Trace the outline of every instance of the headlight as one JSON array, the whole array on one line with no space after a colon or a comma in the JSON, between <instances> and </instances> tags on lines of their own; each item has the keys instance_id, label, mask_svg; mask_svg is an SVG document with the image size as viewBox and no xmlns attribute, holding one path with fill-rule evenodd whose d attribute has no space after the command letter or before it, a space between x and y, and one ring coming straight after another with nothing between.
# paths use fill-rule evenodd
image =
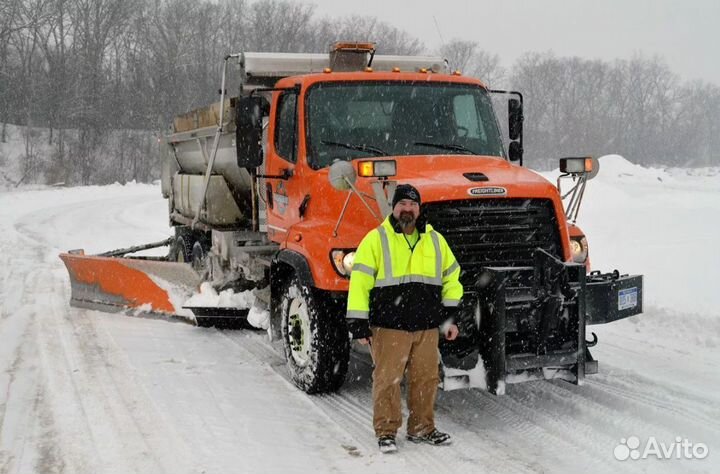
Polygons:
<instances>
[{"instance_id":1,"label":"headlight","mask_svg":"<svg viewBox=\"0 0 720 474\"><path fill-rule=\"evenodd\" d=\"M336 272L345 277L349 277L351 272L354 261L355 254L355 250L346 250L336 249L331 252L331 259L335 268Z\"/></svg>"},{"instance_id":2,"label":"headlight","mask_svg":"<svg viewBox=\"0 0 720 474\"><path fill-rule=\"evenodd\" d=\"M583 263L587 260L588 254L588 246L586 237L582 236L583 237L571 237L570 241L570 245L572 257L575 263Z\"/></svg>"}]
</instances>

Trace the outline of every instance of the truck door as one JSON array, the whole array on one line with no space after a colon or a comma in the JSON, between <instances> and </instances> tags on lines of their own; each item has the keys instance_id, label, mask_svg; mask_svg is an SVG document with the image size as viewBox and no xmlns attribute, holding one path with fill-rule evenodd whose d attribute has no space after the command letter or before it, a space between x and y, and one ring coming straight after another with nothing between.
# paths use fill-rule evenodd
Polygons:
<instances>
[{"instance_id":1,"label":"truck door","mask_svg":"<svg viewBox=\"0 0 720 474\"><path fill-rule=\"evenodd\" d=\"M277 94L270 118L269 140L270 144L265 171L267 175L276 177L266 179L265 196L267 204L268 226L268 234L272 240L281 243L287 239L289 228L300 219L299 212L299 207L303 198L301 186L301 178L295 175L298 151L298 95L297 90L287 90Z\"/></svg>"}]
</instances>

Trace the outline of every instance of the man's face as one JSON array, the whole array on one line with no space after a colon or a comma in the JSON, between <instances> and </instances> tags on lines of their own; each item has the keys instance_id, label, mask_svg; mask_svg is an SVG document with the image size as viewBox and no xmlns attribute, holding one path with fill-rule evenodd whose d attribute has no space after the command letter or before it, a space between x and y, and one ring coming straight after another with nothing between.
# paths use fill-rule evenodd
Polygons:
<instances>
[{"instance_id":1,"label":"man's face","mask_svg":"<svg viewBox=\"0 0 720 474\"><path fill-rule=\"evenodd\" d=\"M420 207L418 203L409 199L403 199L397 202L393 210L393 215L403 229L412 226L414 226L420 212Z\"/></svg>"}]
</instances>

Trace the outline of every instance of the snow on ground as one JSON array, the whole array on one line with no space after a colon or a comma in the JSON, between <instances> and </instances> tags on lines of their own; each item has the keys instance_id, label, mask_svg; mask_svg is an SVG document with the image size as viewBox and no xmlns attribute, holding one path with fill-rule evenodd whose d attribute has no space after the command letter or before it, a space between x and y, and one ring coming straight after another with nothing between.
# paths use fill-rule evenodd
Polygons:
<instances>
[{"instance_id":1,"label":"snow on ground","mask_svg":"<svg viewBox=\"0 0 720 474\"><path fill-rule=\"evenodd\" d=\"M308 396L294 388L288 379L280 349L270 344L264 331L220 331L176 323L106 314L69 307L69 283L58 252L82 246L89 253L163 239L171 235L158 186L136 184L64 189L14 190L0 194L0 346L0 473L49 472L85 473L170 472L578 472L716 472L720 441L720 293L713 288L720 279L720 256L716 236L720 228L720 174L717 170L660 170L640 168L615 155L602 158L600 175L590 182L578 223L589 236L593 268L645 274L645 315L593 329L601 340L592 353L600 362L600 374L590 376L582 387L558 381L512 384L502 398L471 389L439 393L436 423L456 437L452 447L414 446L400 440L400 453L390 456L378 454L371 426L370 362L366 356L354 355L346 384L338 394ZM679 437L709 446L707 459L616 460L612 454L622 440L633 436L669 444Z\"/></svg>"}]
</instances>

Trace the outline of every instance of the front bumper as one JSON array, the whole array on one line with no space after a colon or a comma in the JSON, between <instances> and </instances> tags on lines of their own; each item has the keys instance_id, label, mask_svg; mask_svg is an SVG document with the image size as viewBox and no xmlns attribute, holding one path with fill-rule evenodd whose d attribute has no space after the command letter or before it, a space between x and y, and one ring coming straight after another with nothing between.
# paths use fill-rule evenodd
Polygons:
<instances>
[{"instance_id":1,"label":"front bumper","mask_svg":"<svg viewBox=\"0 0 720 474\"><path fill-rule=\"evenodd\" d=\"M587 325L604 324L639 314L643 312L643 275L621 275L616 271L610 273L602 274L598 272L593 272L587 276L585 292L585 305L586 315L585 320Z\"/></svg>"}]
</instances>

